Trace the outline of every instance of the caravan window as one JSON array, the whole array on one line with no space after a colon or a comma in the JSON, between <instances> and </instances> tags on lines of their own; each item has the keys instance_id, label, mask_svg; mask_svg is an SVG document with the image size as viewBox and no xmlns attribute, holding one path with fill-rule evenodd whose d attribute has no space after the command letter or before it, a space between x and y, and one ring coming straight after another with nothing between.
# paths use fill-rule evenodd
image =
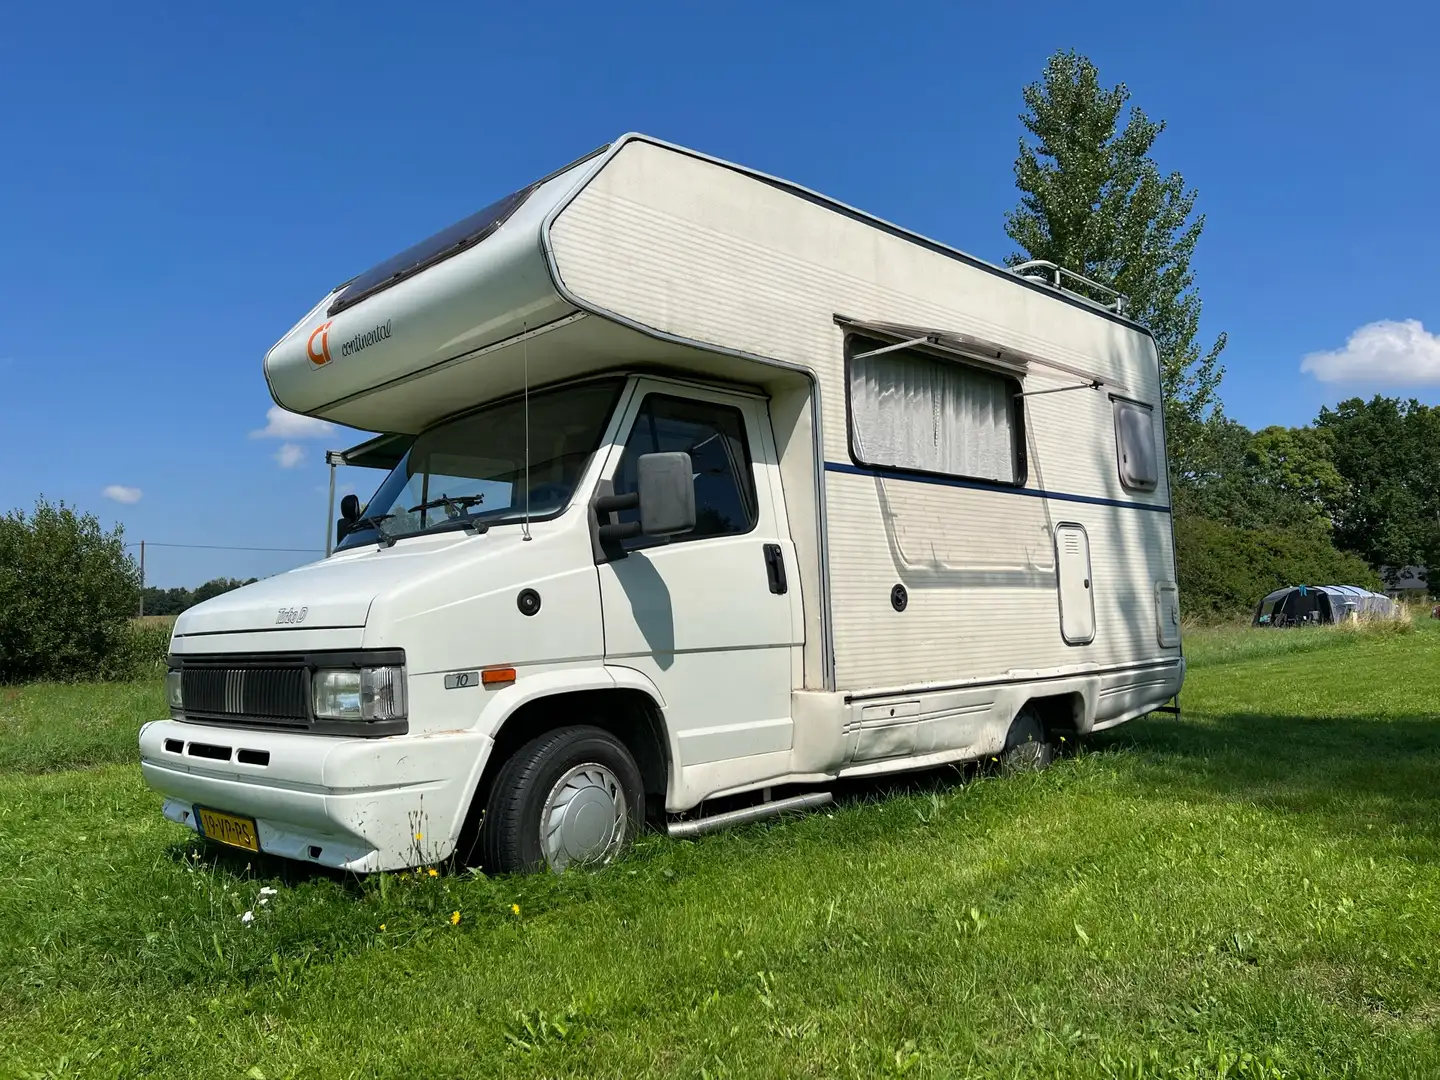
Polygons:
<instances>
[{"instance_id":1,"label":"caravan window","mask_svg":"<svg viewBox=\"0 0 1440 1080\"><path fill-rule=\"evenodd\" d=\"M1114 414L1119 474L1123 485L1129 490L1154 491L1158 482L1158 459L1152 410L1150 406L1119 398L1113 398Z\"/></svg>"},{"instance_id":2,"label":"caravan window","mask_svg":"<svg viewBox=\"0 0 1440 1080\"><path fill-rule=\"evenodd\" d=\"M864 465L967 478L1018 486L1025 482L1023 438L1018 382L1014 378L983 368L903 350L872 356L857 356L884 344L854 337L850 343L849 402L853 458Z\"/></svg>"}]
</instances>

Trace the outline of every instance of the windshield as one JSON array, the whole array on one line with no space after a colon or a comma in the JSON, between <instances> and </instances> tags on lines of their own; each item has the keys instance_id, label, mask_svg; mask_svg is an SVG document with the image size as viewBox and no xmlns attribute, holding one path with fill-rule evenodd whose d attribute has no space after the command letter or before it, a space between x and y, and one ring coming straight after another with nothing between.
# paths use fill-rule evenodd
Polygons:
<instances>
[{"instance_id":1,"label":"windshield","mask_svg":"<svg viewBox=\"0 0 1440 1080\"><path fill-rule=\"evenodd\" d=\"M381 485L363 511L361 527L347 534L337 547L342 549L408 536L451 528L519 521L526 515L526 411L523 399L511 399L444 422L420 434L408 452ZM530 394L529 401L529 513L532 520L548 518L564 510L600 441L624 380L609 379Z\"/></svg>"}]
</instances>

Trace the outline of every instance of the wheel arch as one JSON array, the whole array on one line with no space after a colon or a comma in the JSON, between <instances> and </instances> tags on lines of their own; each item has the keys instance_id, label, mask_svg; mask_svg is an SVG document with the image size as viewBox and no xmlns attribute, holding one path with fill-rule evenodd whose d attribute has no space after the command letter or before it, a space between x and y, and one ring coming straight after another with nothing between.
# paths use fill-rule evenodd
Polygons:
<instances>
[{"instance_id":1,"label":"wheel arch","mask_svg":"<svg viewBox=\"0 0 1440 1080\"><path fill-rule=\"evenodd\" d=\"M1087 728L1088 704L1086 696L1082 691L1076 690L1054 694L1030 697L1021 708L1031 710L1039 720L1048 739L1058 742L1062 740L1072 741Z\"/></svg>"},{"instance_id":2,"label":"wheel arch","mask_svg":"<svg viewBox=\"0 0 1440 1080\"><path fill-rule=\"evenodd\" d=\"M560 687L520 696L508 703L493 729L491 750L473 790L469 794L457 839L457 851L463 858L474 842L497 774L515 751L538 736L555 729L579 723L591 724L611 733L625 745L639 769L646 797L647 815L652 821L663 817L674 755L659 696L640 681L609 678L587 685Z\"/></svg>"}]
</instances>

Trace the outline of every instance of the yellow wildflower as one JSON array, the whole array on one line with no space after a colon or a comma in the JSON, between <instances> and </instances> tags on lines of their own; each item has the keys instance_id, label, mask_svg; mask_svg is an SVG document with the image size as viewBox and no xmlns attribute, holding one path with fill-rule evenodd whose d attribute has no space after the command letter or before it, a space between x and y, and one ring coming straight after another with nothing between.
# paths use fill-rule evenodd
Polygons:
<instances>
[{"instance_id":1,"label":"yellow wildflower","mask_svg":"<svg viewBox=\"0 0 1440 1080\"><path fill-rule=\"evenodd\" d=\"M428 868L428 875L431 877L438 877L438 871L433 868Z\"/></svg>"},{"instance_id":2,"label":"yellow wildflower","mask_svg":"<svg viewBox=\"0 0 1440 1080\"><path fill-rule=\"evenodd\" d=\"M418 832L414 834L414 838L417 842L423 840L423 833Z\"/></svg>"},{"instance_id":3,"label":"yellow wildflower","mask_svg":"<svg viewBox=\"0 0 1440 1080\"><path fill-rule=\"evenodd\" d=\"M519 916L521 912L520 906L516 903L511 905L511 909L514 916Z\"/></svg>"},{"instance_id":4,"label":"yellow wildflower","mask_svg":"<svg viewBox=\"0 0 1440 1080\"><path fill-rule=\"evenodd\" d=\"M381 923L378 929L382 932L386 930L386 924Z\"/></svg>"},{"instance_id":5,"label":"yellow wildflower","mask_svg":"<svg viewBox=\"0 0 1440 1080\"><path fill-rule=\"evenodd\" d=\"M458 925L461 919L461 913L457 910L452 913L450 919L451 925Z\"/></svg>"}]
</instances>

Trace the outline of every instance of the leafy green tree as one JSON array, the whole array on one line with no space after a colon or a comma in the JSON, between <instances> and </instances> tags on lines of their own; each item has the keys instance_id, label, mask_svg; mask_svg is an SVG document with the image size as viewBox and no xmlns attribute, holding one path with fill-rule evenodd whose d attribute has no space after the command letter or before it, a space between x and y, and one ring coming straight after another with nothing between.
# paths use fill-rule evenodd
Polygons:
<instances>
[{"instance_id":1,"label":"leafy green tree","mask_svg":"<svg viewBox=\"0 0 1440 1080\"><path fill-rule=\"evenodd\" d=\"M1177 486L1172 495L1177 517L1204 517L1242 529L1282 530L1329 543L1329 522L1324 506L1317 503L1299 475L1302 464L1295 460L1290 467L1298 473L1293 480L1285 480L1285 460L1273 434L1253 434L1242 425L1225 417L1215 417L1207 424L1195 447L1194 468L1188 483Z\"/></svg>"},{"instance_id":2,"label":"leafy green tree","mask_svg":"<svg viewBox=\"0 0 1440 1080\"><path fill-rule=\"evenodd\" d=\"M1321 411L1315 426L1330 442L1334 463L1346 486L1332 506L1336 543L1359 554L1375 566L1395 568L1412 565L1440 566L1440 411L1417 402L1377 396L1368 401L1353 398Z\"/></svg>"},{"instance_id":3,"label":"leafy green tree","mask_svg":"<svg viewBox=\"0 0 1440 1080\"><path fill-rule=\"evenodd\" d=\"M191 597L189 606L203 602L212 598L254 582L255 578L246 580L227 578L217 578L207 582L195 589Z\"/></svg>"},{"instance_id":4,"label":"leafy green tree","mask_svg":"<svg viewBox=\"0 0 1440 1080\"><path fill-rule=\"evenodd\" d=\"M1220 355L1227 339L1223 333L1206 349L1198 340L1201 303L1190 264L1205 221L1193 212L1196 196L1178 172L1162 173L1150 153L1164 126L1129 104L1130 94L1124 83L1105 89L1092 62L1071 50L1051 55L1041 79L1023 89L1026 110L1020 118L1030 138L1022 137L1014 171L1021 196L1018 208L1006 215L1006 232L1022 250L1008 258L1011 266L1030 259L1045 259L1111 286L1128 296L1127 313L1150 327L1160 356L1172 476L1183 486L1204 469L1204 425L1219 411Z\"/></svg>"},{"instance_id":5,"label":"leafy green tree","mask_svg":"<svg viewBox=\"0 0 1440 1080\"><path fill-rule=\"evenodd\" d=\"M1347 486L1335 464L1333 434L1329 429L1312 427L1294 428L1272 426L1255 433L1246 454L1246 463L1257 482L1306 504L1328 524L1330 515L1343 501Z\"/></svg>"},{"instance_id":6,"label":"leafy green tree","mask_svg":"<svg viewBox=\"0 0 1440 1080\"><path fill-rule=\"evenodd\" d=\"M94 677L106 673L116 654L126 649L129 618L135 613L139 583L138 567L125 550L121 526L107 533L93 514L82 514L62 502L53 504L41 497L31 515L16 509L0 519L0 682L45 678L69 679Z\"/></svg>"},{"instance_id":7,"label":"leafy green tree","mask_svg":"<svg viewBox=\"0 0 1440 1080\"><path fill-rule=\"evenodd\" d=\"M182 588L161 589L147 586L144 591L144 610L147 615L177 615L197 604L213 597L254 582L255 578L248 579L218 578L207 582L193 590Z\"/></svg>"}]
</instances>

